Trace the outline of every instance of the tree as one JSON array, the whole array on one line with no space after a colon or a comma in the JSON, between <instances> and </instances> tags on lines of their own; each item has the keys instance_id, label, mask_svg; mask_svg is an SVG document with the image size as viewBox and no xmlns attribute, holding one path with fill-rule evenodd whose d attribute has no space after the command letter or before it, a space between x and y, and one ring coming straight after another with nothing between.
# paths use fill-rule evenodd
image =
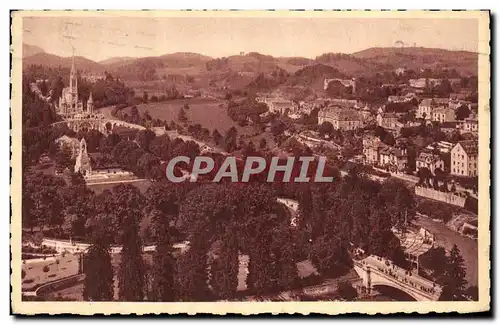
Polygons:
<instances>
[{"instance_id":1,"label":"tree","mask_svg":"<svg viewBox=\"0 0 500 325\"><path fill-rule=\"evenodd\" d=\"M125 185L121 184L113 188L113 193L116 199L114 207L114 213L121 218L120 228L122 229L121 243L122 245L120 269L118 274L119 286L119 296L122 301L142 301L144 298L144 264L142 258L142 243L139 234L139 221L138 219L141 214L143 205L143 197L137 188L130 184Z\"/></svg>"},{"instance_id":2,"label":"tree","mask_svg":"<svg viewBox=\"0 0 500 325\"><path fill-rule=\"evenodd\" d=\"M154 132L149 129L145 129L147 130L142 130L138 132L136 136L136 141L140 144L138 145L146 151L149 151L150 149L149 147L151 142L155 139L156 136Z\"/></svg>"},{"instance_id":3,"label":"tree","mask_svg":"<svg viewBox=\"0 0 500 325\"><path fill-rule=\"evenodd\" d=\"M61 171L65 169L66 168L70 168L70 171L71 170L75 163L75 161L72 157L71 149L67 146L62 145L59 149L56 155L55 159L56 169L57 169Z\"/></svg>"},{"instance_id":4,"label":"tree","mask_svg":"<svg viewBox=\"0 0 500 325\"><path fill-rule=\"evenodd\" d=\"M182 108L179 110L178 117L179 122L183 123L187 122L188 119L184 109Z\"/></svg>"},{"instance_id":5,"label":"tree","mask_svg":"<svg viewBox=\"0 0 500 325\"><path fill-rule=\"evenodd\" d=\"M206 301L209 291L207 283L208 276L207 271L207 243L192 241L188 251L183 254L179 259L177 265L176 279L178 295L180 301Z\"/></svg>"},{"instance_id":6,"label":"tree","mask_svg":"<svg viewBox=\"0 0 500 325\"><path fill-rule=\"evenodd\" d=\"M267 142L265 138L264 137L260 139L259 145L259 149L261 150L265 150L267 147Z\"/></svg>"},{"instance_id":7,"label":"tree","mask_svg":"<svg viewBox=\"0 0 500 325\"><path fill-rule=\"evenodd\" d=\"M237 147L237 131L235 127L231 127L226 133L224 141L225 145L225 151L229 152L233 152Z\"/></svg>"},{"instance_id":8,"label":"tree","mask_svg":"<svg viewBox=\"0 0 500 325\"><path fill-rule=\"evenodd\" d=\"M83 270L85 274L83 295L84 300L93 301L109 301L113 300L113 269L111 263L111 258L109 252L109 247L101 241L98 241L90 246L84 257L84 261Z\"/></svg>"},{"instance_id":9,"label":"tree","mask_svg":"<svg viewBox=\"0 0 500 325\"><path fill-rule=\"evenodd\" d=\"M233 233L229 233L223 238L223 242L217 258L212 263L210 271L211 276L210 281L211 286L216 294L221 299L229 299L235 295L238 284L239 261L238 254L238 246L237 239Z\"/></svg>"},{"instance_id":10,"label":"tree","mask_svg":"<svg viewBox=\"0 0 500 325\"><path fill-rule=\"evenodd\" d=\"M212 135L213 138L216 145L219 145L221 143L222 137L222 136L217 129L214 129Z\"/></svg>"},{"instance_id":11,"label":"tree","mask_svg":"<svg viewBox=\"0 0 500 325\"><path fill-rule=\"evenodd\" d=\"M155 175L155 166L159 166L160 162L158 158L154 155L150 153L146 153L141 156L141 157L137 162L137 168L138 174L139 174L149 179L156 179L154 178L158 175Z\"/></svg>"},{"instance_id":12,"label":"tree","mask_svg":"<svg viewBox=\"0 0 500 325\"><path fill-rule=\"evenodd\" d=\"M452 248L449 255L448 262L445 273L445 278L444 282L443 291L440 299L449 300L458 300L462 299L463 292L467 283L466 279L465 281L466 271L464 265L464 260L460 253L459 247L455 244Z\"/></svg>"},{"instance_id":13,"label":"tree","mask_svg":"<svg viewBox=\"0 0 500 325\"><path fill-rule=\"evenodd\" d=\"M334 129L333 125L329 122L323 122L320 127L319 130L319 134L322 136L326 135L330 135L333 131Z\"/></svg>"},{"instance_id":14,"label":"tree","mask_svg":"<svg viewBox=\"0 0 500 325\"><path fill-rule=\"evenodd\" d=\"M312 262L321 273L326 275L337 276L344 274L352 267L352 261L348 253L346 245L342 243L340 238L336 238L328 236L321 236L314 241L309 254Z\"/></svg>"},{"instance_id":15,"label":"tree","mask_svg":"<svg viewBox=\"0 0 500 325\"><path fill-rule=\"evenodd\" d=\"M415 213L416 204L414 195L408 188L403 181L394 178L390 178L384 182L380 191L380 197L385 204L385 210L391 217L391 224L404 231L406 230L406 226L410 224Z\"/></svg>"},{"instance_id":16,"label":"tree","mask_svg":"<svg viewBox=\"0 0 500 325\"><path fill-rule=\"evenodd\" d=\"M478 291L478 287L476 286L470 286L465 290L464 295L470 299L471 299L474 301L478 301L479 299Z\"/></svg>"},{"instance_id":17,"label":"tree","mask_svg":"<svg viewBox=\"0 0 500 325\"><path fill-rule=\"evenodd\" d=\"M337 288L337 292L340 296L342 298L346 300L351 301L357 298L358 294L356 289L352 286L350 282L344 281L343 281L339 283Z\"/></svg>"},{"instance_id":18,"label":"tree","mask_svg":"<svg viewBox=\"0 0 500 325\"><path fill-rule=\"evenodd\" d=\"M394 136L390 133L388 133L384 136L383 141L384 143L390 146L394 146L396 142L395 141Z\"/></svg>"},{"instance_id":19,"label":"tree","mask_svg":"<svg viewBox=\"0 0 500 325\"><path fill-rule=\"evenodd\" d=\"M170 217L162 213L160 210L155 209L152 211L153 215L151 222L154 230L153 235L157 248L153 256L153 301L175 301L175 285L174 281L175 267L175 259L173 255L172 248L173 240L172 242L170 231Z\"/></svg>"},{"instance_id":20,"label":"tree","mask_svg":"<svg viewBox=\"0 0 500 325\"><path fill-rule=\"evenodd\" d=\"M147 92L145 91L143 92L142 101L144 103L148 103L148 97L149 97Z\"/></svg>"},{"instance_id":21,"label":"tree","mask_svg":"<svg viewBox=\"0 0 500 325\"><path fill-rule=\"evenodd\" d=\"M432 176L432 174L430 170L426 167L423 167L418 170L417 174L419 178L419 180L418 184L422 185L422 184L426 183L429 187L430 183L429 183Z\"/></svg>"},{"instance_id":22,"label":"tree","mask_svg":"<svg viewBox=\"0 0 500 325\"><path fill-rule=\"evenodd\" d=\"M431 270L433 274L432 274L434 278L438 278L442 276L445 272L447 267L448 262L448 258L446 255L446 250L442 247L438 247L430 250L421 256L420 255L419 261L420 265L424 268Z\"/></svg>"},{"instance_id":23,"label":"tree","mask_svg":"<svg viewBox=\"0 0 500 325\"><path fill-rule=\"evenodd\" d=\"M455 116L456 120L463 120L469 117L471 112L470 112L469 108L465 105L461 105L460 108L459 106L455 112Z\"/></svg>"}]
</instances>

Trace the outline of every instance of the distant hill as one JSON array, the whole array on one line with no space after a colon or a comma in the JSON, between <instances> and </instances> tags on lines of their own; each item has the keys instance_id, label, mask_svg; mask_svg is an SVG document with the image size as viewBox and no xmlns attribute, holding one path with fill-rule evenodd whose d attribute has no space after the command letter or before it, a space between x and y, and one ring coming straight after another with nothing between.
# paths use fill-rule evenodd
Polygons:
<instances>
[{"instance_id":1,"label":"distant hill","mask_svg":"<svg viewBox=\"0 0 500 325\"><path fill-rule=\"evenodd\" d=\"M208 71L217 72L233 71L251 75L257 75L261 73L268 73L273 71L278 68L277 62L275 58L271 56L265 55L256 52L252 52L247 54L234 55L227 57L217 58L207 62L206 67Z\"/></svg>"},{"instance_id":2,"label":"distant hill","mask_svg":"<svg viewBox=\"0 0 500 325\"><path fill-rule=\"evenodd\" d=\"M183 68L201 65L213 58L196 53L182 52L177 52L179 53L166 54L161 56L157 56L136 58L127 57L111 58L100 63L111 69L119 69L124 67L143 66L159 68L169 67L176 68Z\"/></svg>"},{"instance_id":3,"label":"distant hill","mask_svg":"<svg viewBox=\"0 0 500 325\"><path fill-rule=\"evenodd\" d=\"M62 57L55 55L51 54L45 53L38 53L34 55L27 57L23 58L23 66L36 65L41 65L49 67L56 67L71 68L72 61L72 57ZM98 72L102 72L105 70L103 66L96 62L81 56L75 56L75 64L78 70L83 71Z\"/></svg>"},{"instance_id":4,"label":"distant hill","mask_svg":"<svg viewBox=\"0 0 500 325\"><path fill-rule=\"evenodd\" d=\"M313 65L307 66L301 69L296 71L293 75L290 76L286 84L292 86L299 85L304 86L308 86L319 90L323 88L324 78L347 78L349 77L338 69L328 65L318 63Z\"/></svg>"},{"instance_id":5,"label":"distant hill","mask_svg":"<svg viewBox=\"0 0 500 325\"><path fill-rule=\"evenodd\" d=\"M130 61L135 59L137 58L129 57L111 57L113 58L106 59L98 62L99 64L104 65L108 65L112 64L121 63L125 61Z\"/></svg>"},{"instance_id":6,"label":"distant hill","mask_svg":"<svg viewBox=\"0 0 500 325\"><path fill-rule=\"evenodd\" d=\"M352 57L374 63L397 68L402 67L410 69L425 69L423 68L440 69L445 68L454 69L463 74L477 74L478 66L478 54L473 52L465 51L454 51L442 49L417 47L410 47L400 48L390 47L382 48L379 47L375 48L371 48L351 54Z\"/></svg>"},{"instance_id":7,"label":"distant hill","mask_svg":"<svg viewBox=\"0 0 500 325\"><path fill-rule=\"evenodd\" d=\"M99 72L108 71L124 80L135 81L151 81L160 79L165 80L170 78L174 80L188 76L193 77L199 82L206 82L219 76L231 75L230 79L244 79L247 83L255 79L255 87L269 83L269 75L281 69L285 70L289 75L286 84L294 86L301 83L305 86L320 85L319 80L329 77L355 77L393 71L398 68L412 69L416 71L427 68L432 69L454 69L464 75L477 75L478 54L473 52L415 47L399 48L392 47L384 48L379 48L371 48L351 54L335 53L325 53L313 59L301 57L275 57L254 52L218 58L214 58L196 53L181 52L151 57L136 58L128 57L114 57L98 63L83 57L76 57L78 69ZM23 44L24 64L70 67L71 63L71 57L61 57L43 52L40 47ZM256 80L260 74L264 74L266 79Z\"/></svg>"},{"instance_id":8,"label":"distant hill","mask_svg":"<svg viewBox=\"0 0 500 325\"><path fill-rule=\"evenodd\" d=\"M174 74L184 75L189 74L197 74L205 67L205 63L213 58L201 54L185 52L179 52L177 53L167 54L160 56L136 58L125 58L122 60L113 60L104 64L104 67L114 75L116 75L123 79L130 80L148 80L161 78L163 75Z\"/></svg>"},{"instance_id":9,"label":"distant hill","mask_svg":"<svg viewBox=\"0 0 500 325\"><path fill-rule=\"evenodd\" d=\"M38 53L43 53L44 51L42 48L34 45L31 45L24 43L23 44L22 52L23 58L26 57L34 55Z\"/></svg>"}]
</instances>

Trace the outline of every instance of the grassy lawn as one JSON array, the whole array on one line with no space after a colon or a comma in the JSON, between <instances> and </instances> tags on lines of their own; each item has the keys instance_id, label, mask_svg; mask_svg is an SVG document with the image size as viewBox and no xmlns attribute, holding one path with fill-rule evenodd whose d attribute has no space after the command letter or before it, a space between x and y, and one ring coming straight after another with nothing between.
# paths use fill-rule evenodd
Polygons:
<instances>
[{"instance_id":1,"label":"grassy lawn","mask_svg":"<svg viewBox=\"0 0 500 325\"><path fill-rule=\"evenodd\" d=\"M110 190L114 187L118 185L119 185L119 183L107 184L101 184L95 183L97 184L87 184L87 187L92 190L98 195L102 193L106 189ZM130 184L137 187L141 192L141 193L145 193L148 188L150 187L151 183L151 181L147 180L143 180L141 181L126 183L123 184Z\"/></svg>"},{"instance_id":2,"label":"grassy lawn","mask_svg":"<svg viewBox=\"0 0 500 325\"><path fill-rule=\"evenodd\" d=\"M158 118L164 120L178 122L177 118L180 110L186 103L191 108L185 111L190 124L194 124L198 123L212 132L216 128L221 134L233 126L237 128L239 134L251 134L255 133L254 127L241 127L228 117L226 111L227 104L222 100L203 98L193 98L189 99L181 99L155 103L151 103L136 105L141 115L146 111L154 118ZM130 115L130 107L123 110Z\"/></svg>"},{"instance_id":3,"label":"grassy lawn","mask_svg":"<svg viewBox=\"0 0 500 325\"><path fill-rule=\"evenodd\" d=\"M22 268L26 273L26 275L22 281L22 290L29 290L35 286L70 276L78 273L78 256L70 254L66 254L65 257L59 256L55 260L52 258L47 258L47 260L28 264L22 264ZM44 272L43 270L46 265L50 271ZM59 260L59 264L55 262Z\"/></svg>"}]
</instances>

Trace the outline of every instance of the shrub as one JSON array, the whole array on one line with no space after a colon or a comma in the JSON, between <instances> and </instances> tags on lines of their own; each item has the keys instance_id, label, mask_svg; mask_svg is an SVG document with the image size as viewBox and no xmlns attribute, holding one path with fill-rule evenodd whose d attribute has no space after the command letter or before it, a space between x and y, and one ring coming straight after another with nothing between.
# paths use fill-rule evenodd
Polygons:
<instances>
[{"instance_id":1,"label":"shrub","mask_svg":"<svg viewBox=\"0 0 500 325\"><path fill-rule=\"evenodd\" d=\"M49 273L49 269L50 270L48 266L47 265L43 267L43 272L47 273L48 271Z\"/></svg>"},{"instance_id":2,"label":"shrub","mask_svg":"<svg viewBox=\"0 0 500 325\"><path fill-rule=\"evenodd\" d=\"M27 279L22 282L24 284L29 284L34 282L34 279Z\"/></svg>"}]
</instances>

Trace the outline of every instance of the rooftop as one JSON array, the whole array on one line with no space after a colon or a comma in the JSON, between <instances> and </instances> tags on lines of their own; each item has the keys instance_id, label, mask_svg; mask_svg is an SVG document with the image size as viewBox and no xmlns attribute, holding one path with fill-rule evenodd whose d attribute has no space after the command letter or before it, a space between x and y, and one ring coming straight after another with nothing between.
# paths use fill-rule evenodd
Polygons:
<instances>
[{"instance_id":1,"label":"rooftop","mask_svg":"<svg viewBox=\"0 0 500 325\"><path fill-rule=\"evenodd\" d=\"M467 140L465 141L461 141L458 143L464 150L467 154L477 154L478 152L478 145L477 141L471 140Z\"/></svg>"}]
</instances>

